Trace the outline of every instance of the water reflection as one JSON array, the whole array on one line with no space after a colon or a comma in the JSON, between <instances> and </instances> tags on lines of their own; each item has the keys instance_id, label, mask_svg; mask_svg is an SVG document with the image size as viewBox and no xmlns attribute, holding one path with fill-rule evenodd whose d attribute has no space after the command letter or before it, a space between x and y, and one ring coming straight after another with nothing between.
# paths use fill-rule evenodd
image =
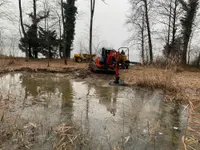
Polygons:
<instances>
[{"instance_id":1,"label":"water reflection","mask_svg":"<svg viewBox=\"0 0 200 150\"><path fill-rule=\"evenodd\" d=\"M106 87L102 88L101 86L95 86L96 95L99 99L99 104L104 105L106 107L107 111L109 111L114 117L116 114L117 108L116 103L117 105L117 100L119 89L118 87L114 87L110 88L111 87Z\"/></svg>"},{"instance_id":2,"label":"water reflection","mask_svg":"<svg viewBox=\"0 0 200 150\"><path fill-rule=\"evenodd\" d=\"M64 76L47 74L36 74L24 73L22 74L10 74L0 77L0 90L4 98L10 97L12 103L9 104L9 111L14 115L18 115L30 122L40 123L45 128L39 138L43 137L40 142L44 142L43 145L45 145L45 141L52 126L72 121L83 130L88 137L85 139L90 139L88 145L81 148L84 149L97 149L97 145L103 146L103 149L108 149L116 145L122 148L124 146L128 149L178 149L181 142L181 137L185 128L187 115L182 106L177 103L171 103L167 104L162 101L163 97L160 91L150 91L138 89L125 89L122 87L112 87L88 84L87 82L82 81L80 82L68 79ZM81 143L77 142L77 146L81 147Z\"/></svg>"}]
</instances>

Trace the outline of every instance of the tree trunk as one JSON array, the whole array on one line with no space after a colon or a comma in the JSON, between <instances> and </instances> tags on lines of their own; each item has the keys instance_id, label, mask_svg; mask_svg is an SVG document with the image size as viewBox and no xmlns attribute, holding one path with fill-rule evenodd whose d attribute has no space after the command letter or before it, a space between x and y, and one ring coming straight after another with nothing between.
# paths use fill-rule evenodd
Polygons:
<instances>
[{"instance_id":1,"label":"tree trunk","mask_svg":"<svg viewBox=\"0 0 200 150\"><path fill-rule=\"evenodd\" d=\"M173 25L172 38L172 52L174 49L176 35L176 22L177 12L178 0L175 0L175 3L173 15Z\"/></svg>"},{"instance_id":2,"label":"tree trunk","mask_svg":"<svg viewBox=\"0 0 200 150\"><path fill-rule=\"evenodd\" d=\"M200 53L199 51L199 56L197 62L197 67L199 67L200 65Z\"/></svg>"},{"instance_id":3,"label":"tree trunk","mask_svg":"<svg viewBox=\"0 0 200 150\"><path fill-rule=\"evenodd\" d=\"M33 37L37 40L37 9L36 0L33 0L33 5L34 19L33 17L34 21L33 23L36 28L36 29L34 29L35 34L34 32L35 37ZM38 58L38 54L37 49L34 45L33 47L34 58L35 56L36 60Z\"/></svg>"},{"instance_id":4,"label":"tree trunk","mask_svg":"<svg viewBox=\"0 0 200 150\"><path fill-rule=\"evenodd\" d=\"M71 48L70 44L66 43L66 50L67 54L66 52L66 57L69 58L71 57Z\"/></svg>"},{"instance_id":5,"label":"tree trunk","mask_svg":"<svg viewBox=\"0 0 200 150\"><path fill-rule=\"evenodd\" d=\"M38 54L36 50L34 50L34 58L37 59L38 59ZM34 47L34 49L35 49L35 48Z\"/></svg>"},{"instance_id":6,"label":"tree trunk","mask_svg":"<svg viewBox=\"0 0 200 150\"><path fill-rule=\"evenodd\" d=\"M27 39L27 36L24 28L23 21L22 9L21 0L19 0L19 8L20 18L20 22L22 30L22 32L24 36L25 39ZM26 55L26 60L28 60L29 56L28 51L28 47L24 47L26 48L26 53L25 51Z\"/></svg>"},{"instance_id":7,"label":"tree trunk","mask_svg":"<svg viewBox=\"0 0 200 150\"><path fill-rule=\"evenodd\" d=\"M48 41L48 68L50 65L50 61L52 57L51 53L50 44L50 38L49 31L50 33L49 28L49 23L47 18L46 21L46 26L48 34L47 36L49 37L47 37Z\"/></svg>"},{"instance_id":8,"label":"tree trunk","mask_svg":"<svg viewBox=\"0 0 200 150\"><path fill-rule=\"evenodd\" d=\"M182 57L182 64L185 65L187 64L187 50L188 48L189 38L184 38L184 43Z\"/></svg>"},{"instance_id":9,"label":"tree trunk","mask_svg":"<svg viewBox=\"0 0 200 150\"><path fill-rule=\"evenodd\" d=\"M170 36L171 28L171 24L172 10L172 0L170 0L170 11L169 18L168 27L168 31L167 44L168 46L170 43Z\"/></svg>"},{"instance_id":10,"label":"tree trunk","mask_svg":"<svg viewBox=\"0 0 200 150\"><path fill-rule=\"evenodd\" d=\"M31 45L29 41L28 47L29 45L28 50L28 54L29 58L33 58L31 49Z\"/></svg>"},{"instance_id":11,"label":"tree trunk","mask_svg":"<svg viewBox=\"0 0 200 150\"><path fill-rule=\"evenodd\" d=\"M33 5L34 15L34 19L37 19L36 18L37 11L36 6L36 0L33 0ZM35 20L35 21L36 21L37 20Z\"/></svg>"},{"instance_id":12,"label":"tree trunk","mask_svg":"<svg viewBox=\"0 0 200 150\"><path fill-rule=\"evenodd\" d=\"M169 18L168 27L168 31L167 44L167 59L169 59L170 51L171 53L170 42L170 37L171 33L170 35L171 31L171 25L172 11L172 0L170 0L170 7Z\"/></svg>"},{"instance_id":13,"label":"tree trunk","mask_svg":"<svg viewBox=\"0 0 200 150\"><path fill-rule=\"evenodd\" d=\"M190 64L190 58L191 48L189 48L188 55L188 59L187 63Z\"/></svg>"},{"instance_id":14,"label":"tree trunk","mask_svg":"<svg viewBox=\"0 0 200 150\"><path fill-rule=\"evenodd\" d=\"M186 13L182 19L181 21L183 30L183 42L184 42L182 57L182 65L186 65L187 63L187 55L188 47L191 36L191 34L193 30L196 17L196 15L198 11L199 0L191 0L187 2L183 1L184 0L179 0L179 1L182 5L184 9L186 12Z\"/></svg>"},{"instance_id":15,"label":"tree trunk","mask_svg":"<svg viewBox=\"0 0 200 150\"><path fill-rule=\"evenodd\" d=\"M190 55L192 51L191 49L193 36L194 36L194 31L193 32L192 30L191 35L189 42L188 47L187 57L188 55L187 63L190 64Z\"/></svg>"},{"instance_id":16,"label":"tree trunk","mask_svg":"<svg viewBox=\"0 0 200 150\"><path fill-rule=\"evenodd\" d=\"M141 42L141 48L142 52L141 50L142 61L143 65L145 62L145 54L144 50L145 52L144 45L144 31L145 23L144 16L144 12L143 14L142 22L141 35L141 39L142 37Z\"/></svg>"},{"instance_id":17,"label":"tree trunk","mask_svg":"<svg viewBox=\"0 0 200 150\"><path fill-rule=\"evenodd\" d=\"M90 26L89 41L89 45L90 57L90 61L92 61L92 41L93 27L93 19L94 15L95 5L96 0L92 0L90 1L91 5L91 11Z\"/></svg>"},{"instance_id":18,"label":"tree trunk","mask_svg":"<svg viewBox=\"0 0 200 150\"><path fill-rule=\"evenodd\" d=\"M151 33L149 20L148 11L148 5L147 0L144 0L145 14L147 27L148 37L149 44L149 48L150 62L152 65L153 61L153 55L152 44Z\"/></svg>"},{"instance_id":19,"label":"tree trunk","mask_svg":"<svg viewBox=\"0 0 200 150\"><path fill-rule=\"evenodd\" d=\"M61 12L62 16L63 28L63 36L64 46L63 50L64 58L64 64L67 65L67 54L66 50L67 52L66 47L66 38L65 25L64 13L63 6L63 0L61 0Z\"/></svg>"},{"instance_id":20,"label":"tree trunk","mask_svg":"<svg viewBox=\"0 0 200 150\"><path fill-rule=\"evenodd\" d=\"M147 47L146 50L146 63L144 64L148 64L149 60L149 51Z\"/></svg>"},{"instance_id":21,"label":"tree trunk","mask_svg":"<svg viewBox=\"0 0 200 150\"><path fill-rule=\"evenodd\" d=\"M63 58L62 51L61 53L62 47L62 42L61 44L62 39L62 35L61 22L60 17L59 16L59 36L60 34L59 41L60 39L59 46L59 55L61 59Z\"/></svg>"}]
</instances>

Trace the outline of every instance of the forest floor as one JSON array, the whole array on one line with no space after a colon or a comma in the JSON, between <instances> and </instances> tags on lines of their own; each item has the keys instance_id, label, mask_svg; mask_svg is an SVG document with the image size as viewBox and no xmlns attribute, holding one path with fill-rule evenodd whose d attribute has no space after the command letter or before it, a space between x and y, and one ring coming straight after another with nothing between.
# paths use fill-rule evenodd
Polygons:
<instances>
[{"instance_id":1,"label":"forest floor","mask_svg":"<svg viewBox=\"0 0 200 150\"><path fill-rule=\"evenodd\" d=\"M200 142L200 120L198 119L200 115L200 69L194 68L184 67L186 68L179 67L161 68L153 66L145 66L135 65L126 70L120 70L120 76L122 80L123 80L131 86L137 86L154 89L162 89L164 92L166 101L171 100L177 100L181 102L186 103L190 109L189 110L189 122L188 131L193 132L193 134L196 139L197 143ZM40 72L63 73L68 73L74 77L79 78L89 78L87 79L93 78L101 80L107 79L114 79L114 75L107 75L95 74L89 71L87 63L76 63L71 60L69 60L67 65L64 64L63 60L50 60L48 68L48 60L44 59L38 60L30 60L27 62L22 58L0 58L0 74L5 73L19 71ZM186 138L183 142L184 144L188 142ZM193 127L199 127L194 129Z\"/></svg>"}]
</instances>

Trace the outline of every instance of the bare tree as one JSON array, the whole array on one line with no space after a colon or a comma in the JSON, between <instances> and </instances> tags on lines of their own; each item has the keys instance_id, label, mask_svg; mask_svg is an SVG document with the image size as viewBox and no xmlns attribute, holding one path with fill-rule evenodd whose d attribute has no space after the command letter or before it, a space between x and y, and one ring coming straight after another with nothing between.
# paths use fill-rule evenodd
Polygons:
<instances>
[{"instance_id":1,"label":"bare tree","mask_svg":"<svg viewBox=\"0 0 200 150\"><path fill-rule=\"evenodd\" d=\"M25 30L23 22L23 18L22 9L21 0L18 0L19 4L19 8L20 18L20 22L23 35L27 40L27 35ZM26 60L28 60L28 56L29 58L28 53L28 49L26 46L26 53L25 51L26 55Z\"/></svg>"},{"instance_id":2,"label":"bare tree","mask_svg":"<svg viewBox=\"0 0 200 150\"><path fill-rule=\"evenodd\" d=\"M143 12L142 21L142 26L140 26L141 32L141 49L142 51L141 52L142 62L144 65L145 61L145 48L144 47L145 43L144 45L145 41L145 33L144 35L145 27L145 23L144 14Z\"/></svg>"},{"instance_id":3,"label":"bare tree","mask_svg":"<svg viewBox=\"0 0 200 150\"><path fill-rule=\"evenodd\" d=\"M138 45L140 50L141 50L141 56L142 62L144 65L146 59L146 62L147 60L146 58L145 60L145 44L147 35L145 33L146 28L145 21L145 16L144 11L141 7L141 9L139 9L136 11L140 13L136 15L134 11L129 17L128 15L128 19L126 23L127 25L131 25L130 31L132 31L132 35L127 41L127 42L130 46L131 47L135 45ZM138 15L140 16L137 16Z\"/></svg>"},{"instance_id":4,"label":"bare tree","mask_svg":"<svg viewBox=\"0 0 200 150\"><path fill-rule=\"evenodd\" d=\"M136 18L143 16L144 14L145 25L146 23L146 28L148 39L148 43L149 53L150 63L153 63L153 54L152 37L151 27L150 23L149 16L150 9L154 1L142 0L129 0L130 3L132 7L132 11L135 13L132 15L132 17L138 19Z\"/></svg>"},{"instance_id":5,"label":"bare tree","mask_svg":"<svg viewBox=\"0 0 200 150\"><path fill-rule=\"evenodd\" d=\"M153 63L153 50L152 45L151 32L149 20L149 13L148 9L149 11L148 4L147 0L143 0L145 9L145 14L147 29L148 35L149 49L150 59L150 63Z\"/></svg>"},{"instance_id":6,"label":"bare tree","mask_svg":"<svg viewBox=\"0 0 200 150\"><path fill-rule=\"evenodd\" d=\"M4 51L4 44L2 35L2 31L0 29L0 56L3 55Z\"/></svg>"},{"instance_id":7,"label":"bare tree","mask_svg":"<svg viewBox=\"0 0 200 150\"><path fill-rule=\"evenodd\" d=\"M182 17L181 22L182 26L183 40L183 46L182 63L183 65L187 64L187 57L188 47L192 32L194 25L195 20L196 18L196 14L198 10L199 2L199 0L189 0L187 1L183 0L179 0L179 1L182 5L182 6L185 11L185 15Z\"/></svg>"},{"instance_id":8,"label":"bare tree","mask_svg":"<svg viewBox=\"0 0 200 150\"><path fill-rule=\"evenodd\" d=\"M59 54L60 58L63 58L62 45L62 41L61 43L62 39L62 24L61 26L62 22L62 13L63 13L62 9L60 14L57 10L57 8L54 9L56 15L57 15L58 20L58 24L59 36ZM61 5L61 3L57 2L58 5Z\"/></svg>"},{"instance_id":9,"label":"bare tree","mask_svg":"<svg viewBox=\"0 0 200 150\"><path fill-rule=\"evenodd\" d=\"M162 21L160 21L163 25L167 26L167 32L166 30L167 35L166 46L165 44L164 54L167 58L171 57L175 57L174 53L175 54L177 50L175 50L175 43L177 36L177 34L178 26L180 30L180 25L179 20L181 13L182 15L182 10L179 4L178 0L172 0L168 1L160 0L157 3L157 7L159 11L159 13L162 19ZM162 18L163 17L165 18Z\"/></svg>"},{"instance_id":10,"label":"bare tree","mask_svg":"<svg viewBox=\"0 0 200 150\"><path fill-rule=\"evenodd\" d=\"M96 0L90 0L90 23L89 38L89 48L90 56L92 56L92 42L93 28L93 22L95 10ZM105 4L105 0L101 0L104 2ZM91 60L92 62L92 59Z\"/></svg>"},{"instance_id":11,"label":"bare tree","mask_svg":"<svg viewBox=\"0 0 200 150\"><path fill-rule=\"evenodd\" d=\"M64 14L63 3L64 5L63 0L61 0L61 14L62 18L63 30L63 37L64 47L63 51L64 57L64 63L67 64L67 60L66 47L66 38L65 34L66 30L65 32L65 27Z\"/></svg>"},{"instance_id":12,"label":"bare tree","mask_svg":"<svg viewBox=\"0 0 200 150\"><path fill-rule=\"evenodd\" d=\"M90 56L92 56L92 38L93 24L93 19L95 10L95 6L96 0L90 0L90 14L91 12L90 20L90 24L89 39L89 46Z\"/></svg>"},{"instance_id":13,"label":"bare tree","mask_svg":"<svg viewBox=\"0 0 200 150\"><path fill-rule=\"evenodd\" d=\"M139 41L139 44L141 48L141 54L142 60L144 63L145 59L144 57L145 49L145 41L147 37L148 48L149 52L148 57L149 55L149 62L150 64L153 63L153 52L152 39L152 35L150 19L150 15L154 1L142 0L129 0L129 2L131 5L131 16L129 16L129 20L128 23L130 23L135 24L138 30L137 36L133 36L132 39L133 40ZM138 44L137 42L136 45ZM136 38L133 38L134 37Z\"/></svg>"},{"instance_id":14,"label":"bare tree","mask_svg":"<svg viewBox=\"0 0 200 150\"><path fill-rule=\"evenodd\" d=\"M175 0L173 9L173 13L172 20L173 18L172 27L172 51L175 44L176 33L177 27L176 26L177 14L178 0Z\"/></svg>"}]
</instances>

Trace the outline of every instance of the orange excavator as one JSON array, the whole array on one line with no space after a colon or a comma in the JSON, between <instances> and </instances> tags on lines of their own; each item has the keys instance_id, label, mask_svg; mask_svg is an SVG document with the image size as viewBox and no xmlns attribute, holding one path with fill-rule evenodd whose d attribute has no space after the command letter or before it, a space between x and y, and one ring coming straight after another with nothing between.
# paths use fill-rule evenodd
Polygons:
<instances>
[{"instance_id":1,"label":"orange excavator","mask_svg":"<svg viewBox=\"0 0 200 150\"><path fill-rule=\"evenodd\" d=\"M119 74L119 61L121 53L120 52L113 49L108 49L102 48L102 52L101 57L96 57L94 61L93 62L89 64L89 69L93 72L98 73L115 74L115 80L110 82L109 84L112 85L120 85L125 86L127 85L124 81L120 79Z\"/></svg>"}]
</instances>

